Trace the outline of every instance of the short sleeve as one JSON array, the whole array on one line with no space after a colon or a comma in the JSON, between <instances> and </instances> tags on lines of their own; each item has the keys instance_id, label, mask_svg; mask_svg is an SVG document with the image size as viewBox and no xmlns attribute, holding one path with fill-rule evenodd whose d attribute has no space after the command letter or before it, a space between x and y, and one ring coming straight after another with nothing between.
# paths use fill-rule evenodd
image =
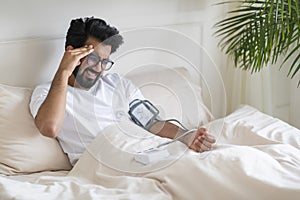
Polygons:
<instances>
[{"instance_id":1,"label":"short sleeve","mask_svg":"<svg viewBox=\"0 0 300 200\"><path fill-rule=\"evenodd\" d=\"M136 99L144 100L145 98L139 88L134 85L130 80L122 77L121 79L127 95L127 100L128 98L129 102L131 102Z\"/></svg>"},{"instance_id":2,"label":"short sleeve","mask_svg":"<svg viewBox=\"0 0 300 200\"><path fill-rule=\"evenodd\" d=\"M50 88L50 83L42 85L36 87L33 92L31 97L30 104L30 111L33 117L35 118L40 107L42 103L43 103L47 96Z\"/></svg>"}]
</instances>

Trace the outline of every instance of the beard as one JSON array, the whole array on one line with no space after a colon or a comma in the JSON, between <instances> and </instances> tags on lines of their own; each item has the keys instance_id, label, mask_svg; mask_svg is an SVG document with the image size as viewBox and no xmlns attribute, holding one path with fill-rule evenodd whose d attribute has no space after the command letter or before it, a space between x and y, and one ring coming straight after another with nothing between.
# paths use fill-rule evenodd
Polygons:
<instances>
[{"instance_id":1,"label":"beard","mask_svg":"<svg viewBox=\"0 0 300 200\"><path fill-rule=\"evenodd\" d=\"M99 79L101 76L101 72L95 72L94 70L87 68L81 73L82 74L77 73L76 78L76 83L77 83L82 87L86 89L90 89L91 87L95 85L95 84ZM91 73L97 74L96 78L92 79L91 78L87 78L84 76L88 71L93 72Z\"/></svg>"}]
</instances>

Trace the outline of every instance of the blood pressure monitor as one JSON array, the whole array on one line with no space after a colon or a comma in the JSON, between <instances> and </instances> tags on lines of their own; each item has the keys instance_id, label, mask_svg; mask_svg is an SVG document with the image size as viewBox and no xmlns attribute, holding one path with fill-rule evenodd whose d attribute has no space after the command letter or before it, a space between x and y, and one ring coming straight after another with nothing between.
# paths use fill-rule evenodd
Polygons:
<instances>
[{"instance_id":1,"label":"blood pressure monitor","mask_svg":"<svg viewBox=\"0 0 300 200\"><path fill-rule=\"evenodd\" d=\"M129 106L129 112L128 112L132 120L138 125L142 127L147 130L157 121L161 121L158 116L159 114L159 110L151 103L147 100L142 100L136 99L130 103ZM169 153L167 149L163 149L160 147L166 146L174 142L175 142L189 134L194 132L198 130L196 129L189 130L181 124L178 120L174 119L165 120L165 122L168 122L172 121L176 122L181 125L181 126L185 132L179 136L170 141L162 143L155 148L151 148L147 150L142 152L138 152L134 157L136 161L146 165L147 164L161 160L169 156Z\"/></svg>"},{"instance_id":2,"label":"blood pressure monitor","mask_svg":"<svg viewBox=\"0 0 300 200\"><path fill-rule=\"evenodd\" d=\"M159 110L151 103L147 100L142 100L136 99L130 103L129 108L130 106L129 112L128 112L131 118L135 123L144 128L147 130L150 128L153 123L157 121L157 118L159 114Z\"/></svg>"}]
</instances>

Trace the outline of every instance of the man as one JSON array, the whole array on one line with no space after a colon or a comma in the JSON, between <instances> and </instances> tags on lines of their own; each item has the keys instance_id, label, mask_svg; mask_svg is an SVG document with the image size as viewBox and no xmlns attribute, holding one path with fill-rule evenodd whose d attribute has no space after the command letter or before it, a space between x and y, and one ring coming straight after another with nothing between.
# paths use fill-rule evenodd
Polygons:
<instances>
[{"instance_id":1,"label":"man","mask_svg":"<svg viewBox=\"0 0 300 200\"><path fill-rule=\"evenodd\" d=\"M144 99L140 91L128 80L123 78L116 74L103 73L110 68L114 63L109 58L110 54L116 51L119 46L123 43L123 39L116 28L110 26L104 20L91 17L92 18L78 19L72 20L66 36L65 52L52 82L50 83L38 86L33 92L30 104L31 113L35 118L35 123L40 132L45 136L53 138L57 137L64 151L68 156L72 165L74 165L87 146L97 135L102 129L119 120L123 116L127 116L130 103L137 99ZM194 133L184 137L180 140L197 152L203 152L211 149L212 145L215 141L214 137L208 134L204 128L200 128ZM147 130L162 137L173 138L182 134L184 131L172 123L159 121L155 121Z\"/></svg>"}]
</instances>

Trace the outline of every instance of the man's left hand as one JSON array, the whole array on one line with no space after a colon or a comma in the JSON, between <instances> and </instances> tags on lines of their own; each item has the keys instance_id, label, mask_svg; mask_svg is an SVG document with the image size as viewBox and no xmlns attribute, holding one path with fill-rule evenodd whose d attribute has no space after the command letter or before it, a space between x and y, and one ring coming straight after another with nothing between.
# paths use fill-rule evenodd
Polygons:
<instances>
[{"instance_id":1,"label":"man's left hand","mask_svg":"<svg viewBox=\"0 0 300 200\"><path fill-rule=\"evenodd\" d=\"M205 128L199 128L194 134L190 134L189 137L190 138L186 138L184 143L191 149L197 152L202 152L211 150L213 145L216 141L213 135L210 135Z\"/></svg>"}]
</instances>

